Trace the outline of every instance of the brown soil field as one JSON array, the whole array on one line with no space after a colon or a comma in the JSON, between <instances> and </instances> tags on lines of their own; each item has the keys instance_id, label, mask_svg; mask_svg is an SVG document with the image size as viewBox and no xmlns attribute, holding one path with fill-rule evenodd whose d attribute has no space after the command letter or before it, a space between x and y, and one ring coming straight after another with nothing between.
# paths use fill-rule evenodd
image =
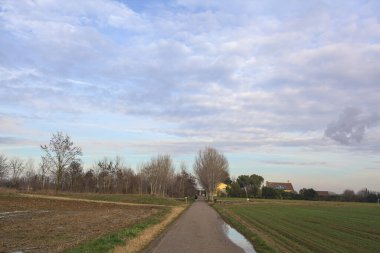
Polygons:
<instances>
[{"instance_id":1,"label":"brown soil field","mask_svg":"<svg viewBox=\"0 0 380 253\"><path fill-rule=\"evenodd\" d=\"M0 252L12 252L16 251L29 252L60 252L84 242L132 225L140 220L158 212L159 207L132 206L108 203L100 203L70 200L65 200L38 198L31 198L13 194L0 194Z\"/></svg>"}]
</instances>

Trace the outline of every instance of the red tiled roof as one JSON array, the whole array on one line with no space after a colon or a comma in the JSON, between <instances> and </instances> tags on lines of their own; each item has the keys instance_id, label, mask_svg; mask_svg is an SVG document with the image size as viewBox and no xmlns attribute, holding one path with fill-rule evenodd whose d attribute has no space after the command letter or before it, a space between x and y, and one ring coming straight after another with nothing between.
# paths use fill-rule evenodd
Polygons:
<instances>
[{"instance_id":1,"label":"red tiled roof","mask_svg":"<svg viewBox=\"0 0 380 253\"><path fill-rule=\"evenodd\" d=\"M283 190L294 191L294 189L291 183L272 182L268 182L267 180L266 185L266 186L274 189Z\"/></svg>"}]
</instances>

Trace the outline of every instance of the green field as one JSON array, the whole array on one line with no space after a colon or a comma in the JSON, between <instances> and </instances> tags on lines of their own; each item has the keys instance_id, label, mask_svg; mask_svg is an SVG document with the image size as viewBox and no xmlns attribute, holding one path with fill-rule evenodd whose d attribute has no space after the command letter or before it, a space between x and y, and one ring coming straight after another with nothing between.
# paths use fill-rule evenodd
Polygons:
<instances>
[{"instance_id":1,"label":"green field","mask_svg":"<svg viewBox=\"0 0 380 253\"><path fill-rule=\"evenodd\" d=\"M219 213L230 223L247 237L254 245L258 252L380 252L380 205L376 204L311 201L295 201L263 200L256 200L253 202L247 203L236 201L227 201L222 204L215 204L214 206Z\"/></svg>"}]
</instances>

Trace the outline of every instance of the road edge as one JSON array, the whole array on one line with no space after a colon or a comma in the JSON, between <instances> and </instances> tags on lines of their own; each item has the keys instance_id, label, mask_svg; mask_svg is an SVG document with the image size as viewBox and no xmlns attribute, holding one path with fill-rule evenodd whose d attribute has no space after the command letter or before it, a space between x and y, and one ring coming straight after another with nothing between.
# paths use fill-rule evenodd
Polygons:
<instances>
[{"instance_id":1,"label":"road edge","mask_svg":"<svg viewBox=\"0 0 380 253\"><path fill-rule=\"evenodd\" d=\"M235 229L240 233L250 242L251 242L257 252L272 253L278 252L277 251L265 242L260 236L249 229L243 224L232 214L227 210L220 207L218 208L217 204L211 203L212 204L208 203L221 217L225 222Z\"/></svg>"},{"instance_id":2,"label":"road edge","mask_svg":"<svg viewBox=\"0 0 380 253\"><path fill-rule=\"evenodd\" d=\"M146 229L140 234L136 237L132 239L126 241L124 245L118 246L114 248L113 253L119 253L144 252L148 249L158 240L162 237L173 223L192 205L181 206L170 207L172 208L168 215L159 223L150 227Z\"/></svg>"}]
</instances>

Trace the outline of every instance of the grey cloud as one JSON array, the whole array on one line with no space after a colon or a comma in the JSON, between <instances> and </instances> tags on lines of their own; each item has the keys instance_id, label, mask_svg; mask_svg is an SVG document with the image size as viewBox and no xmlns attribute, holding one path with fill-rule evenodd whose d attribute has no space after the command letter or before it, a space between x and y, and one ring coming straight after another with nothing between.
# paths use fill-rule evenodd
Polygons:
<instances>
[{"instance_id":1,"label":"grey cloud","mask_svg":"<svg viewBox=\"0 0 380 253\"><path fill-rule=\"evenodd\" d=\"M278 165L287 165L304 166L326 166L329 164L325 162L297 162L283 161L271 160L267 160L262 162L265 162L263 163Z\"/></svg>"},{"instance_id":2,"label":"grey cloud","mask_svg":"<svg viewBox=\"0 0 380 253\"><path fill-rule=\"evenodd\" d=\"M12 1L7 1L15 7L2 15L6 32L0 32L0 60L4 70L15 70L10 65L27 66L21 70L37 68L37 73L17 71L8 80L1 80L0 97L9 104L44 112L48 109L62 113L80 113L99 110L168 122L176 126L166 131L175 136L220 139L228 145L267 145L301 146L316 142L313 135L297 140L292 136L283 139L280 135L292 131L309 135L308 131L320 131L325 127L323 123L341 106L347 104L369 108L379 106L378 84L379 76L379 47L375 44L369 46L366 38L356 41L356 30L349 37L340 35L340 29L331 28L339 21L331 10L314 13L305 25L303 16L320 4L292 5L281 6L276 2L251 4L245 1L244 15L240 15L241 5L231 4L226 8L213 3L218 12L208 11L209 3L203 10L194 12L170 9L158 13L152 8L140 16L125 7L122 2L106 1L76 3L64 2L59 6L29 6ZM351 22L363 31L368 28L359 20ZM272 13L275 4L275 15L267 18L266 13ZM356 140L364 129L358 128ZM237 140L249 138L249 144ZM60 8L70 15L60 15ZM295 17L287 13L304 13ZM254 10L256 15L246 16ZM32 37L23 38L19 34ZM111 26L116 30L107 30Z\"/></svg>"},{"instance_id":3,"label":"grey cloud","mask_svg":"<svg viewBox=\"0 0 380 253\"><path fill-rule=\"evenodd\" d=\"M16 139L12 137L1 137L0 135L0 143L2 144L6 144L15 143Z\"/></svg>"},{"instance_id":4,"label":"grey cloud","mask_svg":"<svg viewBox=\"0 0 380 253\"><path fill-rule=\"evenodd\" d=\"M372 171L380 170L380 167L366 167L368 168L364 168L363 170L367 170Z\"/></svg>"},{"instance_id":5,"label":"grey cloud","mask_svg":"<svg viewBox=\"0 0 380 253\"><path fill-rule=\"evenodd\" d=\"M20 138L4 136L0 136L0 145L16 145L22 143L26 142L25 141L24 139L20 139Z\"/></svg>"},{"instance_id":6,"label":"grey cloud","mask_svg":"<svg viewBox=\"0 0 380 253\"><path fill-rule=\"evenodd\" d=\"M367 114L357 108L353 108L351 107L344 110L336 121L330 123L327 127L324 134L327 137L341 144L346 145L351 145L361 143L364 137L366 130L370 127L374 126L380 122L380 116L375 113L371 114Z\"/></svg>"}]
</instances>

